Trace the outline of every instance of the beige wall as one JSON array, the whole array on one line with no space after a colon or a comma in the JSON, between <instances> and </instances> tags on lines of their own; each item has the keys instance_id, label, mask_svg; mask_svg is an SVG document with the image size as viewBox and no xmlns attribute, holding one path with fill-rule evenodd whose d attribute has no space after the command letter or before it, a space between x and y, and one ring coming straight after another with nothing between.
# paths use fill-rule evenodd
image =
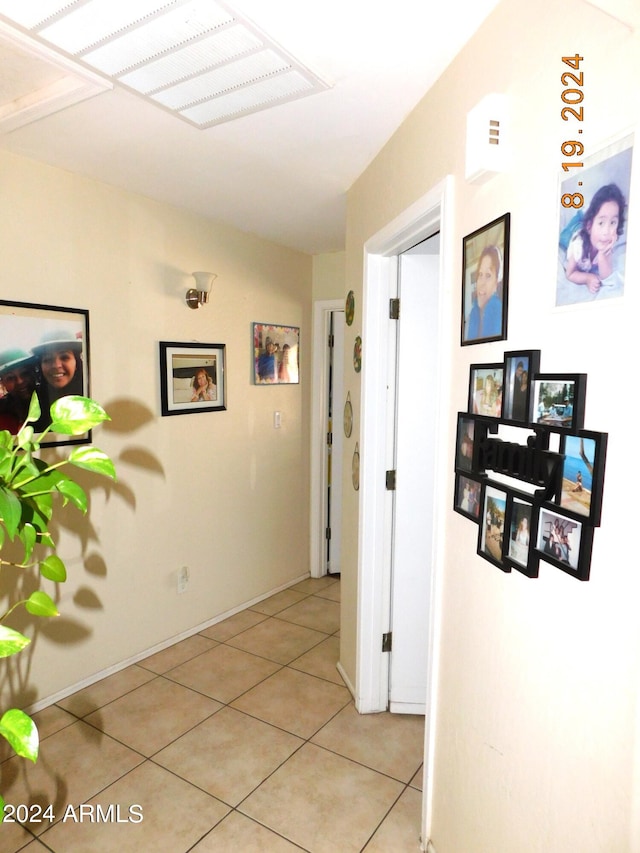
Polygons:
<instances>
[{"instance_id":1,"label":"beige wall","mask_svg":"<svg viewBox=\"0 0 640 853\"><path fill-rule=\"evenodd\" d=\"M58 548L71 574L61 593L61 617L38 636L26 684L18 689L17 701L36 702L307 573L309 545L308 474L310 356L303 351L299 386L256 387L251 384L251 321L300 325L303 339L310 340L311 258L238 231L44 165L0 153L3 216L0 230L1 298L90 310L91 393L112 414L113 424L95 431L94 442L114 458L120 480L112 489L81 474L82 481L92 485L90 518L87 522L66 509ZM162 340L226 343L228 411L161 418L157 343ZM218 273L209 305L192 312L183 301L195 268ZM192 576L186 594L176 594L176 572L186 564ZM282 412L282 429L273 429L273 410Z\"/></svg>"},{"instance_id":2,"label":"beige wall","mask_svg":"<svg viewBox=\"0 0 640 853\"><path fill-rule=\"evenodd\" d=\"M312 273L313 277L312 294L313 300L343 299L344 293L345 271L345 252L323 253L312 257Z\"/></svg>"},{"instance_id":3,"label":"beige wall","mask_svg":"<svg viewBox=\"0 0 640 853\"><path fill-rule=\"evenodd\" d=\"M451 510L447 517L442 595L442 625L432 838L437 853L551 853L640 850L638 795L639 576L635 545L634 461L629 448L636 424L629 417L633 383L628 374L637 335L639 250L638 179L628 224L627 293L624 299L560 311L554 310L560 144L577 130L560 120L562 56L579 51L584 58L584 143L590 154L612 135L637 124L639 112L640 36L584 2L504 0L354 186L348 196L346 288L356 291L355 335L362 331L363 243L449 174L455 176L455 246L461 246L462 237L509 210L512 218L508 341L462 348L459 344L460 256L457 247L451 281L442 283L453 299L448 358L456 381L449 420L451 443L441 449L452 461L456 411L465 409L469 363L501 361L505 350L541 348L543 371L588 373L585 427L610 433L602 524L594 539L591 580L584 584L542 562L539 580L504 574L476 555L477 527ZM510 96L512 167L482 186L464 181L465 114L487 93L502 92ZM356 635L358 496L350 486L350 459L356 437L345 445L343 608L341 661L351 679L355 681ZM359 425L360 385L346 354L345 375ZM453 472L446 494L439 496L449 507L453 501Z\"/></svg>"}]
</instances>

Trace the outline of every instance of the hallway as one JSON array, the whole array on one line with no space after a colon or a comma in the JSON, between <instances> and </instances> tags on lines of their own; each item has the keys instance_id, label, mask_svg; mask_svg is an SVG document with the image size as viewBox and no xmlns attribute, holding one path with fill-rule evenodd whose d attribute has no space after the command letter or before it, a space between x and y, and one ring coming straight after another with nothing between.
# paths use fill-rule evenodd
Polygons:
<instances>
[{"instance_id":1,"label":"hallway","mask_svg":"<svg viewBox=\"0 0 640 853\"><path fill-rule=\"evenodd\" d=\"M419 850L424 725L421 717L385 714L359 715L335 667L339 651L340 580L330 577L306 580L62 700L36 715L42 743L37 765L3 752L1 792L9 804L36 804L27 829L13 822L0 826L3 852L105 853L152 850L156 853L266 852L273 853L301 850L311 853L400 853Z\"/></svg>"}]
</instances>

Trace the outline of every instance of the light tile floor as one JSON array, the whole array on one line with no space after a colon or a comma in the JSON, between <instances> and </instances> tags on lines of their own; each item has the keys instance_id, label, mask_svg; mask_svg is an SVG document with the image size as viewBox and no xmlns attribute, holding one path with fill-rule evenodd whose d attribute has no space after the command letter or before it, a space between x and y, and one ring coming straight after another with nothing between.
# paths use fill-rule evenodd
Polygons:
<instances>
[{"instance_id":1,"label":"light tile floor","mask_svg":"<svg viewBox=\"0 0 640 853\"><path fill-rule=\"evenodd\" d=\"M338 578L307 580L71 696L35 715L42 740L37 765L2 753L0 789L8 803L29 805L30 822L0 824L0 850L4 853L122 853L148 851L160 853L283 853L299 850L311 853L400 853L419 850L423 717L385 714L359 715L337 670L340 586Z\"/></svg>"}]
</instances>

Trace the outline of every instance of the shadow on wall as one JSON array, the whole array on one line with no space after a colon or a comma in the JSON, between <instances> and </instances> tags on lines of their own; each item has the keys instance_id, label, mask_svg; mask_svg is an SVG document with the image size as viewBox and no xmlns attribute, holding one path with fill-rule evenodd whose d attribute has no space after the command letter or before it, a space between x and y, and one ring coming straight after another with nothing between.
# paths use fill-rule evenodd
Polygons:
<instances>
[{"instance_id":1,"label":"shadow on wall","mask_svg":"<svg viewBox=\"0 0 640 853\"><path fill-rule=\"evenodd\" d=\"M113 459L119 478L115 482L86 470L74 468L73 478L87 494L88 506L85 516L70 504L56 508L55 519L50 528L53 540L57 542L62 530L80 541L80 554L75 562L65 560L65 555L61 554L71 572L81 564L89 577L105 579L109 570L99 548L99 537L91 521L91 496L99 489L104 491L107 502L114 496L122 500L133 509L136 505L135 494L123 478L118 463L134 466L154 476L164 477L164 470L160 461L143 446L128 445ZM10 616L10 627L32 638L31 643L19 654L4 660L0 684L1 706L27 708L39 699L36 687L29 684L32 657L40 634L53 643L68 646L83 643L93 634L90 622L92 612L103 609L103 602L89 582L78 587L73 596L74 606L87 611L88 621L62 614L53 619L43 620L30 615L22 606L17 609ZM20 543L6 541L2 546L2 559L0 578L0 610L5 613L17 602L27 599L41 585L36 562L23 567L6 564L12 562L21 563L23 551ZM122 434L133 433L154 419L155 415L138 401L130 399L118 399L103 405L111 419L94 432L91 443L100 446L101 431ZM65 447L43 450L47 462L53 463L66 457ZM58 606L61 599L60 589L56 588L53 597ZM2 741L0 751L6 744Z\"/></svg>"}]
</instances>

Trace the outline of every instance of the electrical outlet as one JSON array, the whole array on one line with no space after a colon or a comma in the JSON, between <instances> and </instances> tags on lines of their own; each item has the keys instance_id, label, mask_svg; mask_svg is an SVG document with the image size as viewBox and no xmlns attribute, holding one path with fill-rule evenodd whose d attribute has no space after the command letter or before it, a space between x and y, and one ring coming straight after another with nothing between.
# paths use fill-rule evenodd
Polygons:
<instances>
[{"instance_id":1,"label":"electrical outlet","mask_svg":"<svg viewBox=\"0 0 640 853\"><path fill-rule=\"evenodd\" d=\"M189 569L187 566L183 566L178 572L177 581L177 590L178 594L182 594L186 591L189 581Z\"/></svg>"}]
</instances>

